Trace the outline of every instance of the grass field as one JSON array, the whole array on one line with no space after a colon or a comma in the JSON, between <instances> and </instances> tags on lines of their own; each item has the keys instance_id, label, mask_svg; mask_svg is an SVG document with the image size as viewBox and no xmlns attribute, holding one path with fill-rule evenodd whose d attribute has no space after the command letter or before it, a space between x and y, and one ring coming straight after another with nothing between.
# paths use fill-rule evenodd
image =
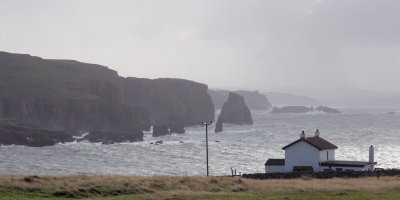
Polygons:
<instances>
[{"instance_id":1,"label":"grass field","mask_svg":"<svg viewBox=\"0 0 400 200\"><path fill-rule=\"evenodd\" d=\"M306 177L298 179L288 180L256 180L239 178L223 177L175 177L161 176L147 177L125 176L87 176L83 175L63 176L36 176L9 175L0 177L0 199L69 199L73 198L90 199L136 199L140 200L145 199L221 199L235 199L239 200L246 199L327 199L331 200L338 199L400 199L400 177L362 178L354 179L311 179Z\"/></svg>"}]
</instances>

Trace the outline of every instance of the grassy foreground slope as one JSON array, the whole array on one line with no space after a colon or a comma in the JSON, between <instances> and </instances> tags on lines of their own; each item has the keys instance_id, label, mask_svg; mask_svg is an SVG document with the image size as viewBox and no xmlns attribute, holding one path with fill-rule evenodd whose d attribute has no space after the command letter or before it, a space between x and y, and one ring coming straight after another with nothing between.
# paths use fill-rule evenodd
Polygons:
<instances>
[{"instance_id":1,"label":"grassy foreground slope","mask_svg":"<svg viewBox=\"0 0 400 200\"><path fill-rule=\"evenodd\" d=\"M318 199L400 199L400 177L363 178L355 179L311 179L307 178L288 180L256 180L239 178L221 177L170 177L164 176L146 177L124 176L87 176L83 175L65 176L35 176L8 175L4 176L0 176L0 199L69 199L73 198L90 199L199 199Z\"/></svg>"}]
</instances>

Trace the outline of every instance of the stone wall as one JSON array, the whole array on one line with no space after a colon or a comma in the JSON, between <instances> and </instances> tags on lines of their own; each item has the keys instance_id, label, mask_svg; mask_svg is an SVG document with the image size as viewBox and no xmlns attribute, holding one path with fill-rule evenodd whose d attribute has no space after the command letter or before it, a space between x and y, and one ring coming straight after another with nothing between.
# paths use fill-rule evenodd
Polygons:
<instances>
[{"instance_id":1,"label":"stone wall","mask_svg":"<svg viewBox=\"0 0 400 200\"><path fill-rule=\"evenodd\" d=\"M350 178L369 177L392 176L396 176L400 175L400 169L384 169L386 170L366 171L335 171L313 172L299 172L277 173L265 173L247 174L243 174L242 176L243 178L260 179L291 179L295 178L308 177L321 179L334 178Z\"/></svg>"}]
</instances>

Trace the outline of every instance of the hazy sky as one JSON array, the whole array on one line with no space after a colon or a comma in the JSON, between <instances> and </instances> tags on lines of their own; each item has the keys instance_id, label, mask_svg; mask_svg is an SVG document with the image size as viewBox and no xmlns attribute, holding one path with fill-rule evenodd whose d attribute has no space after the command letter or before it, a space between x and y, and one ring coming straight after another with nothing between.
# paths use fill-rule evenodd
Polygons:
<instances>
[{"instance_id":1,"label":"hazy sky","mask_svg":"<svg viewBox=\"0 0 400 200\"><path fill-rule=\"evenodd\" d=\"M400 0L394 0L227 0L183 0L179 1L169 0L160 1L144 0L111 1L89 0L80 1L66 0L18 0L0 0L0 50L18 53L26 53L46 58L76 59L80 61L105 65L117 71L123 76L144 77L148 78L169 77L189 79L205 83L212 87L237 87L262 90L271 88L294 87L330 88L347 87L366 89L400 91Z\"/></svg>"}]
</instances>

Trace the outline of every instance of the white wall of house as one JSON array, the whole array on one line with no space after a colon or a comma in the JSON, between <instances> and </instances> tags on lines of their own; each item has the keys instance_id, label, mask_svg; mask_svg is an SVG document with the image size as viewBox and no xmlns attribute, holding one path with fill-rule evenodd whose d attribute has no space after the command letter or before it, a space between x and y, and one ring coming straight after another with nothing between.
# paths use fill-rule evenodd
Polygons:
<instances>
[{"instance_id":1,"label":"white wall of house","mask_svg":"<svg viewBox=\"0 0 400 200\"><path fill-rule=\"evenodd\" d=\"M312 166L314 171L319 171L320 150L307 143L303 141L300 141L289 147L285 149L285 172L292 172L294 166Z\"/></svg>"},{"instance_id":2,"label":"white wall of house","mask_svg":"<svg viewBox=\"0 0 400 200\"><path fill-rule=\"evenodd\" d=\"M268 173L284 172L285 172L285 165L265 165L265 172Z\"/></svg>"},{"instance_id":3,"label":"white wall of house","mask_svg":"<svg viewBox=\"0 0 400 200\"><path fill-rule=\"evenodd\" d=\"M320 162L323 162L329 160L335 160L335 150L333 149L329 149L331 150L324 150L320 151Z\"/></svg>"}]
</instances>

